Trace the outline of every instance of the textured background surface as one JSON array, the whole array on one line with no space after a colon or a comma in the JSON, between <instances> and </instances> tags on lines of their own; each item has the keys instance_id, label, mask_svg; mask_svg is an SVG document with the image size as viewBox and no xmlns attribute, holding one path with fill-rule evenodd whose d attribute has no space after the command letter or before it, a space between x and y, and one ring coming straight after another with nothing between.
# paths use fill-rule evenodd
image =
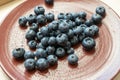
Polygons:
<instances>
[{"instance_id":1,"label":"textured background surface","mask_svg":"<svg viewBox=\"0 0 120 80\"><path fill-rule=\"evenodd\" d=\"M13 0L13 1L8 3L1 6L0 7L0 25L5 18L7 14L10 14L8 13L18 5L25 1L26 0ZM120 17L120 7L119 3L120 5L120 0L100 0L102 1L109 5ZM2 70L0 67L0 79L3 80L10 80ZM113 79L116 80L120 80L120 73Z\"/></svg>"}]
</instances>

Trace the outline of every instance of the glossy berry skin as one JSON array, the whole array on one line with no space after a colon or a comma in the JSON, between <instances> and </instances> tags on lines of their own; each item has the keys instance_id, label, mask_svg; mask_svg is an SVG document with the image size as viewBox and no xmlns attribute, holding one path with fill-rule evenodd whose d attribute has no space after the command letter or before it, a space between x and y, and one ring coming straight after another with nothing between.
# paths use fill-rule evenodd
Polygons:
<instances>
[{"instance_id":1,"label":"glossy berry skin","mask_svg":"<svg viewBox=\"0 0 120 80\"><path fill-rule=\"evenodd\" d=\"M41 6L36 6L34 9L34 13L37 15L42 14L42 16L45 12L45 9Z\"/></svg>"},{"instance_id":2,"label":"glossy berry skin","mask_svg":"<svg viewBox=\"0 0 120 80\"><path fill-rule=\"evenodd\" d=\"M46 16L47 22L52 22L54 19L54 14L52 13L48 13L44 16Z\"/></svg>"},{"instance_id":3,"label":"glossy berry skin","mask_svg":"<svg viewBox=\"0 0 120 80\"><path fill-rule=\"evenodd\" d=\"M91 25L93 26L89 26L95 31L95 35L97 35L99 31L99 27L96 25Z\"/></svg>"},{"instance_id":4,"label":"glossy berry skin","mask_svg":"<svg viewBox=\"0 0 120 80\"><path fill-rule=\"evenodd\" d=\"M68 59L68 63L71 65L76 65L78 63L78 59L77 55L73 54L70 54L67 59Z\"/></svg>"},{"instance_id":5,"label":"glossy berry skin","mask_svg":"<svg viewBox=\"0 0 120 80\"><path fill-rule=\"evenodd\" d=\"M84 23L85 22L84 19L76 18L75 21L76 25L78 26Z\"/></svg>"},{"instance_id":6,"label":"glossy berry skin","mask_svg":"<svg viewBox=\"0 0 120 80\"><path fill-rule=\"evenodd\" d=\"M48 44L52 46L55 46L56 44L56 38L52 36L51 36L48 41Z\"/></svg>"},{"instance_id":7,"label":"glossy berry skin","mask_svg":"<svg viewBox=\"0 0 120 80\"><path fill-rule=\"evenodd\" d=\"M88 27L92 25L93 25L93 23L92 19L89 19L85 21L85 25L89 26Z\"/></svg>"},{"instance_id":8,"label":"glossy berry skin","mask_svg":"<svg viewBox=\"0 0 120 80\"><path fill-rule=\"evenodd\" d=\"M82 28L82 31L84 31L88 26L84 24L80 24L82 25L78 26Z\"/></svg>"},{"instance_id":9,"label":"glossy berry skin","mask_svg":"<svg viewBox=\"0 0 120 80\"><path fill-rule=\"evenodd\" d=\"M32 23L31 27L30 25L30 30L32 30L36 32L37 32L39 27L38 28L38 24L34 23Z\"/></svg>"},{"instance_id":10,"label":"glossy berry skin","mask_svg":"<svg viewBox=\"0 0 120 80\"><path fill-rule=\"evenodd\" d=\"M89 37L94 37L95 35L95 31L92 27L88 27L84 30L84 34Z\"/></svg>"},{"instance_id":11,"label":"glossy berry skin","mask_svg":"<svg viewBox=\"0 0 120 80\"><path fill-rule=\"evenodd\" d=\"M58 63L58 59L57 56L53 55L49 55L47 58L47 60L50 66L53 66L57 64Z\"/></svg>"},{"instance_id":12,"label":"glossy berry skin","mask_svg":"<svg viewBox=\"0 0 120 80\"><path fill-rule=\"evenodd\" d=\"M70 39L70 42L72 46L76 45L79 41L78 37L76 36L72 36L74 37Z\"/></svg>"},{"instance_id":13,"label":"glossy berry skin","mask_svg":"<svg viewBox=\"0 0 120 80\"><path fill-rule=\"evenodd\" d=\"M37 58L37 59L42 58L46 58L47 56L47 54L45 50L41 48L40 48L38 49L37 49L34 53Z\"/></svg>"},{"instance_id":14,"label":"glossy berry skin","mask_svg":"<svg viewBox=\"0 0 120 80\"><path fill-rule=\"evenodd\" d=\"M47 48L40 43L38 43L36 47L37 49L42 48L42 49L46 49Z\"/></svg>"},{"instance_id":15,"label":"glossy berry skin","mask_svg":"<svg viewBox=\"0 0 120 80\"><path fill-rule=\"evenodd\" d=\"M23 59L24 57L25 52L24 48L17 48L13 50L12 53L13 57L16 59Z\"/></svg>"},{"instance_id":16,"label":"glossy berry skin","mask_svg":"<svg viewBox=\"0 0 120 80\"><path fill-rule=\"evenodd\" d=\"M60 23L59 26L59 30L63 33L65 33L69 31L69 25L67 23L63 22L64 23Z\"/></svg>"},{"instance_id":17,"label":"glossy berry skin","mask_svg":"<svg viewBox=\"0 0 120 80\"><path fill-rule=\"evenodd\" d=\"M105 16L105 8L102 6L100 6L96 8L96 13L102 16Z\"/></svg>"},{"instance_id":18,"label":"glossy berry skin","mask_svg":"<svg viewBox=\"0 0 120 80\"><path fill-rule=\"evenodd\" d=\"M74 48L69 48L68 50L67 48L67 53L68 55L73 54L74 54Z\"/></svg>"},{"instance_id":19,"label":"glossy berry skin","mask_svg":"<svg viewBox=\"0 0 120 80\"><path fill-rule=\"evenodd\" d=\"M64 19L65 15L64 13L59 13L57 17L59 19Z\"/></svg>"},{"instance_id":20,"label":"glossy berry skin","mask_svg":"<svg viewBox=\"0 0 120 80\"><path fill-rule=\"evenodd\" d=\"M24 55L24 59L31 59L29 58L34 59L35 56L33 52L29 51L26 51Z\"/></svg>"},{"instance_id":21,"label":"glossy berry skin","mask_svg":"<svg viewBox=\"0 0 120 80\"><path fill-rule=\"evenodd\" d=\"M40 30L40 32L41 32L43 36L49 36L49 32L48 27L43 26Z\"/></svg>"},{"instance_id":22,"label":"glossy berry skin","mask_svg":"<svg viewBox=\"0 0 120 80\"><path fill-rule=\"evenodd\" d=\"M64 44L66 45L63 47L66 51L67 50L71 48L71 44L70 41L68 41Z\"/></svg>"},{"instance_id":23,"label":"glossy berry skin","mask_svg":"<svg viewBox=\"0 0 120 80\"><path fill-rule=\"evenodd\" d=\"M52 21L52 29L54 30L58 30L59 22L57 21Z\"/></svg>"},{"instance_id":24,"label":"glossy berry skin","mask_svg":"<svg viewBox=\"0 0 120 80\"><path fill-rule=\"evenodd\" d=\"M73 31L75 35L78 35L82 33L83 31L82 27L80 26L75 27L77 28L73 28Z\"/></svg>"},{"instance_id":25,"label":"glossy berry skin","mask_svg":"<svg viewBox=\"0 0 120 80\"><path fill-rule=\"evenodd\" d=\"M76 18L80 16L79 15L78 13L72 13L73 20L74 22Z\"/></svg>"},{"instance_id":26,"label":"glossy berry skin","mask_svg":"<svg viewBox=\"0 0 120 80\"><path fill-rule=\"evenodd\" d=\"M25 27L27 22L27 21L26 17L23 16L19 18L18 22L21 27Z\"/></svg>"},{"instance_id":27,"label":"glossy berry skin","mask_svg":"<svg viewBox=\"0 0 120 80\"><path fill-rule=\"evenodd\" d=\"M96 24L100 24L102 20L102 16L98 14L93 14L92 17L93 23Z\"/></svg>"},{"instance_id":28,"label":"glossy berry skin","mask_svg":"<svg viewBox=\"0 0 120 80\"><path fill-rule=\"evenodd\" d=\"M73 20L72 13L66 13L64 19L69 20Z\"/></svg>"},{"instance_id":29,"label":"glossy berry skin","mask_svg":"<svg viewBox=\"0 0 120 80\"><path fill-rule=\"evenodd\" d=\"M68 38L72 38L74 35L74 31L71 29L70 28L67 34Z\"/></svg>"},{"instance_id":30,"label":"glossy berry skin","mask_svg":"<svg viewBox=\"0 0 120 80\"><path fill-rule=\"evenodd\" d=\"M41 31L37 32L36 36L38 41L42 41L40 40L44 37L42 33L40 32Z\"/></svg>"},{"instance_id":31,"label":"glossy berry skin","mask_svg":"<svg viewBox=\"0 0 120 80\"><path fill-rule=\"evenodd\" d=\"M26 59L24 63L24 66L26 70L30 71L35 69L35 65L36 61L33 59Z\"/></svg>"},{"instance_id":32,"label":"glossy berry skin","mask_svg":"<svg viewBox=\"0 0 120 80\"><path fill-rule=\"evenodd\" d=\"M86 13L86 12L81 11L79 14L78 12L79 18L86 19L87 14Z\"/></svg>"},{"instance_id":33,"label":"glossy berry skin","mask_svg":"<svg viewBox=\"0 0 120 80\"><path fill-rule=\"evenodd\" d=\"M41 40L41 44L46 47L47 45L48 47L48 42L49 38L47 37L43 37Z\"/></svg>"},{"instance_id":34,"label":"glossy berry skin","mask_svg":"<svg viewBox=\"0 0 120 80\"><path fill-rule=\"evenodd\" d=\"M49 66L49 65L48 61L44 58L39 58L36 62L36 68L41 71L47 70Z\"/></svg>"},{"instance_id":35,"label":"glossy berry skin","mask_svg":"<svg viewBox=\"0 0 120 80\"><path fill-rule=\"evenodd\" d=\"M68 23L69 29L71 29L75 27L76 26L75 22L70 20L67 20L64 22Z\"/></svg>"},{"instance_id":36,"label":"glossy berry skin","mask_svg":"<svg viewBox=\"0 0 120 80\"><path fill-rule=\"evenodd\" d=\"M31 25L31 24L36 22L36 15L32 14L30 14L27 18L29 24Z\"/></svg>"},{"instance_id":37,"label":"glossy berry skin","mask_svg":"<svg viewBox=\"0 0 120 80\"><path fill-rule=\"evenodd\" d=\"M56 49L55 55L59 58L63 58L65 56L65 52L64 48L60 47Z\"/></svg>"},{"instance_id":38,"label":"glossy berry skin","mask_svg":"<svg viewBox=\"0 0 120 80\"><path fill-rule=\"evenodd\" d=\"M55 47L51 46L48 46L46 49L46 51L48 55L56 53L55 52Z\"/></svg>"},{"instance_id":39,"label":"glossy berry skin","mask_svg":"<svg viewBox=\"0 0 120 80\"><path fill-rule=\"evenodd\" d=\"M46 24L47 21L46 16L42 15L39 15L36 17L37 23L41 25Z\"/></svg>"},{"instance_id":40,"label":"glossy berry skin","mask_svg":"<svg viewBox=\"0 0 120 80\"><path fill-rule=\"evenodd\" d=\"M28 42L28 45L30 49L36 49L37 42L34 40L32 40Z\"/></svg>"},{"instance_id":41,"label":"glossy berry skin","mask_svg":"<svg viewBox=\"0 0 120 80\"><path fill-rule=\"evenodd\" d=\"M36 32L33 30L29 30L29 32L28 30L25 36L25 37L28 41L33 40L34 40L36 36Z\"/></svg>"},{"instance_id":42,"label":"glossy berry skin","mask_svg":"<svg viewBox=\"0 0 120 80\"><path fill-rule=\"evenodd\" d=\"M53 5L54 4L54 0L45 0L45 3L49 5Z\"/></svg>"},{"instance_id":43,"label":"glossy berry skin","mask_svg":"<svg viewBox=\"0 0 120 80\"><path fill-rule=\"evenodd\" d=\"M57 34L56 40L58 45L65 46L65 44L68 40L68 36L65 34L59 34L58 36Z\"/></svg>"},{"instance_id":44,"label":"glossy berry skin","mask_svg":"<svg viewBox=\"0 0 120 80\"><path fill-rule=\"evenodd\" d=\"M96 43L94 39L90 37L87 37L83 39L82 44L83 48L86 50L93 50L91 49L95 48Z\"/></svg>"}]
</instances>

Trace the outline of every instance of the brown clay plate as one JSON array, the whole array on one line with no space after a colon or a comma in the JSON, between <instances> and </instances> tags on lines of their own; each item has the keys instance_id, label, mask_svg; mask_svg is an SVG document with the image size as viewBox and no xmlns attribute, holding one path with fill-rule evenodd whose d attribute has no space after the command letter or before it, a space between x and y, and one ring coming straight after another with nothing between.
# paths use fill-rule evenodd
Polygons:
<instances>
[{"instance_id":1,"label":"brown clay plate","mask_svg":"<svg viewBox=\"0 0 120 80\"><path fill-rule=\"evenodd\" d=\"M3 22L0 27L0 56L1 66L11 79L22 80L30 80L28 79L35 80L108 80L112 78L118 72L120 68L120 63L119 65L120 59L120 19L112 9L98 0L55 0L55 3L53 7L46 6L44 2L44 0L28 0L23 3L14 9L6 18ZM68 65L66 58L62 60L59 60L58 65L57 67L53 67L48 70L49 71L43 72L38 71L28 72L26 71L23 64L23 61L18 61L14 60L11 53L14 48L22 47L26 49L26 50L30 50L27 46L26 41L24 36L27 30L23 29L20 29L18 23L18 19L19 17L24 15L25 16L30 13L33 13L33 8L38 5L39 5L43 6L46 10L46 14L48 12L52 12L57 15L58 13L63 12L75 12L86 11L88 15L87 14L88 19L95 11L96 7L101 5L105 7L106 9L106 16L103 20L102 25L100 25L100 30L99 35L96 39L97 44L95 50L91 51L92 52L87 52L83 50L81 45L79 45L75 46L75 51L79 58L78 66L75 67L75 68Z\"/></svg>"}]
</instances>

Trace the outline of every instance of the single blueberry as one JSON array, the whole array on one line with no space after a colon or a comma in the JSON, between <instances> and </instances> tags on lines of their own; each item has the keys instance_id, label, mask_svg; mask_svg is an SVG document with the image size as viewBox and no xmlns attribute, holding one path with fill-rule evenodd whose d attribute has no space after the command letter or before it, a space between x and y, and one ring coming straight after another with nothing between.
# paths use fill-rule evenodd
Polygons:
<instances>
[{"instance_id":1,"label":"single blueberry","mask_svg":"<svg viewBox=\"0 0 120 80\"><path fill-rule=\"evenodd\" d=\"M28 41L33 40L34 40L36 36L36 32L33 30L28 30L25 36L25 37Z\"/></svg>"},{"instance_id":2,"label":"single blueberry","mask_svg":"<svg viewBox=\"0 0 120 80\"><path fill-rule=\"evenodd\" d=\"M58 59L57 56L53 55L49 55L47 58L47 60L50 66L53 66L57 64L58 63Z\"/></svg>"},{"instance_id":3,"label":"single blueberry","mask_svg":"<svg viewBox=\"0 0 120 80\"><path fill-rule=\"evenodd\" d=\"M49 37L43 37L41 40L41 44L46 47L47 45L48 47L48 43Z\"/></svg>"},{"instance_id":4,"label":"single blueberry","mask_svg":"<svg viewBox=\"0 0 120 80\"><path fill-rule=\"evenodd\" d=\"M87 13L83 11L82 10L79 14L78 12L79 18L86 19Z\"/></svg>"},{"instance_id":5,"label":"single blueberry","mask_svg":"<svg viewBox=\"0 0 120 80\"><path fill-rule=\"evenodd\" d=\"M85 20L80 18L76 18L75 21L76 25L78 26L84 23L85 21Z\"/></svg>"},{"instance_id":6,"label":"single blueberry","mask_svg":"<svg viewBox=\"0 0 120 80\"><path fill-rule=\"evenodd\" d=\"M33 31L37 32L39 27L38 28L38 24L34 23L32 23L31 27L30 25L30 30L35 30Z\"/></svg>"},{"instance_id":7,"label":"single blueberry","mask_svg":"<svg viewBox=\"0 0 120 80\"><path fill-rule=\"evenodd\" d=\"M67 34L68 38L72 38L74 35L74 31L71 29L70 28Z\"/></svg>"},{"instance_id":8,"label":"single blueberry","mask_svg":"<svg viewBox=\"0 0 120 80\"><path fill-rule=\"evenodd\" d=\"M102 6L100 6L96 8L96 13L102 16L105 16L105 8Z\"/></svg>"},{"instance_id":9,"label":"single blueberry","mask_svg":"<svg viewBox=\"0 0 120 80\"><path fill-rule=\"evenodd\" d=\"M65 52L64 48L60 47L56 49L55 55L59 58L61 58L65 56Z\"/></svg>"},{"instance_id":10,"label":"single blueberry","mask_svg":"<svg viewBox=\"0 0 120 80\"><path fill-rule=\"evenodd\" d=\"M29 51L26 51L24 55L24 59L30 59L28 58L34 59L35 56L33 52Z\"/></svg>"},{"instance_id":11,"label":"single blueberry","mask_svg":"<svg viewBox=\"0 0 120 80\"><path fill-rule=\"evenodd\" d=\"M44 26L40 29L41 34L44 36L49 36L49 32L48 27Z\"/></svg>"},{"instance_id":12,"label":"single blueberry","mask_svg":"<svg viewBox=\"0 0 120 80\"><path fill-rule=\"evenodd\" d=\"M85 25L89 26L93 25L93 20L91 19L89 19L85 21Z\"/></svg>"},{"instance_id":13,"label":"single blueberry","mask_svg":"<svg viewBox=\"0 0 120 80\"><path fill-rule=\"evenodd\" d=\"M91 27L87 27L84 31L85 35L89 37L94 37L95 35L95 30Z\"/></svg>"},{"instance_id":14,"label":"single blueberry","mask_svg":"<svg viewBox=\"0 0 120 80\"><path fill-rule=\"evenodd\" d=\"M64 19L65 15L64 13L59 13L57 17L59 19Z\"/></svg>"},{"instance_id":15,"label":"single blueberry","mask_svg":"<svg viewBox=\"0 0 120 80\"><path fill-rule=\"evenodd\" d=\"M34 40L32 40L28 42L28 45L30 49L36 49L37 42Z\"/></svg>"},{"instance_id":16,"label":"single blueberry","mask_svg":"<svg viewBox=\"0 0 120 80\"><path fill-rule=\"evenodd\" d=\"M64 33L68 32L69 31L69 27L68 23L62 22L64 23L59 24L59 30Z\"/></svg>"},{"instance_id":17,"label":"single blueberry","mask_svg":"<svg viewBox=\"0 0 120 80\"><path fill-rule=\"evenodd\" d=\"M38 32L37 33L36 37L38 41L42 41L40 40L44 37L42 33L40 31Z\"/></svg>"},{"instance_id":18,"label":"single blueberry","mask_svg":"<svg viewBox=\"0 0 120 80\"><path fill-rule=\"evenodd\" d=\"M30 71L35 69L35 65L36 61L33 59L26 59L24 63L24 68L25 66L26 70L29 70Z\"/></svg>"},{"instance_id":19,"label":"single blueberry","mask_svg":"<svg viewBox=\"0 0 120 80\"><path fill-rule=\"evenodd\" d=\"M92 17L93 22L96 24L100 24L102 20L102 16L98 14L93 14Z\"/></svg>"},{"instance_id":20,"label":"single blueberry","mask_svg":"<svg viewBox=\"0 0 120 80\"><path fill-rule=\"evenodd\" d=\"M27 21L26 17L23 16L19 18L18 22L21 27L25 27L27 22Z\"/></svg>"},{"instance_id":21,"label":"single blueberry","mask_svg":"<svg viewBox=\"0 0 120 80\"><path fill-rule=\"evenodd\" d=\"M93 26L89 26L95 31L95 35L97 35L99 31L99 29L97 25L91 25Z\"/></svg>"},{"instance_id":22,"label":"single blueberry","mask_svg":"<svg viewBox=\"0 0 120 80\"><path fill-rule=\"evenodd\" d=\"M48 46L46 49L47 54L49 55L50 54L54 54L55 52L55 47L51 46Z\"/></svg>"},{"instance_id":23,"label":"single blueberry","mask_svg":"<svg viewBox=\"0 0 120 80\"><path fill-rule=\"evenodd\" d=\"M70 54L67 59L68 59L68 63L71 65L76 65L78 63L78 59L77 55L73 54Z\"/></svg>"},{"instance_id":24,"label":"single blueberry","mask_svg":"<svg viewBox=\"0 0 120 80\"><path fill-rule=\"evenodd\" d=\"M46 24L47 21L46 16L39 14L41 15L38 15L36 19L38 24L43 24L41 25Z\"/></svg>"},{"instance_id":25,"label":"single blueberry","mask_svg":"<svg viewBox=\"0 0 120 80\"><path fill-rule=\"evenodd\" d=\"M56 44L56 38L52 36L51 36L48 41L48 44L52 46L55 46Z\"/></svg>"},{"instance_id":26,"label":"single blueberry","mask_svg":"<svg viewBox=\"0 0 120 80\"><path fill-rule=\"evenodd\" d=\"M30 14L27 18L29 24L31 25L31 24L36 22L36 15L32 14Z\"/></svg>"},{"instance_id":27,"label":"single blueberry","mask_svg":"<svg viewBox=\"0 0 120 80\"><path fill-rule=\"evenodd\" d=\"M45 15L48 22L52 22L54 19L54 14L52 13L48 13Z\"/></svg>"},{"instance_id":28,"label":"single blueberry","mask_svg":"<svg viewBox=\"0 0 120 80\"><path fill-rule=\"evenodd\" d=\"M54 0L45 0L45 3L49 5L53 5L54 4Z\"/></svg>"},{"instance_id":29,"label":"single blueberry","mask_svg":"<svg viewBox=\"0 0 120 80\"><path fill-rule=\"evenodd\" d=\"M45 9L41 6L36 6L34 9L35 14L37 15L42 14L42 16L45 12Z\"/></svg>"}]
</instances>

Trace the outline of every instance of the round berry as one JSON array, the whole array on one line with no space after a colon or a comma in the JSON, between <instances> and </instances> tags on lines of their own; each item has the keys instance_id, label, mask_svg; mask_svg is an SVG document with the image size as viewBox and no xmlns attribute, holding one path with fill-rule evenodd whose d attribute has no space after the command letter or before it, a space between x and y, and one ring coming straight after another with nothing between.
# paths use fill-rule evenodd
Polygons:
<instances>
[{"instance_id":1,"label":"round berry","mask_svg":"<svg viewBox=\"0 0 120 80\"><path fill-rule=\"evenodd\" d=\"M95 30L91 27L87 27L84 31L85 35L89 37L93 37L95 34Z\"/></svg>"},{"instance_id":2,"label":"round berry","mask_svg":"<svg viewBox=\"0 0 120 80\"><path fill-rule=\"evenodd\" d=\"M72 38L74 35L74 31L71 29L70 28L67 34L68 38Z\"/></svg>"},{"instance_id":3,"label":"round berry","mask_svg":"<svg viewBox=\"0 0 120 80\"><path fill-rule=\"evenodd\" d=\"M99 29L97 25L91 25L93 26L89 26L95 31L95 35L97 35L99 31Z\"/></svg>"},{"instance_id":4,"label":"round berry","mask_svg":"<svg viewBox=\"0 0 120 80\"><path fill-rule=\"evenodd\" d=\"M37 42L34 40L32 40L28 42L28 44L29 48L34 49L36 49Z\"/></svg>"},{"instance_id":5,"label":"round berry","mask_svg":"<svg viewBox=\"0 0 120 80\"><path fill-rule=\"evenodd\" d=\"M54 14L52 13L48 13L45 15L48 22L52 22L54 19Z\"/></svg>"},{"instance_id":6,"label":"round berry","mask_svg":"<svg viewBox=\"0 0 120 80\"><path fill-rule=\"evenodd\" d=\"M86 36L85 33L82 33L78 35L78 38L81 43L82 41Z\"/></svg>"},{"instance_id":7,"label":"round berry","mask_svg":"<svg viewBox=\"0 0 120 80\"><path fill-rule=\"evenodd\" d=\"M39 58L36 62L36 68L41 71L47 70L49 66L49 65L48 61L44 58Z\"/></svg>"},{"instance_id":8,"label":"round berry","mask_svg":"<svg viewBox=\"0 0 120 80\"><path fill-rule=\"evenodd\" d=\"M70 40L70 42L72 46L76 45L79 41L77 36L73 36Z\"/></svg>"},{"instance_id":9,"label":"round berry","mask_svg":"<svg viewBox=\"0 0 120 80\"><path fill-rule=\"evenodd\" d=\"M54 1L55 0L45 0L45 3L49 5L53 5Z\"/></svg>"},{"instance_id":10,"label":"round berry","mask_svg":"<svg viewBox=\"0 0 120 80\"><path fill-rule=\"evenodd\" d=\"M25 66L26 70L34 70L35 68L35 63L36 63L34 59L26 59L24 63L24 68Z\"/></svg>"},{"instance_id":11,"label":"round berry","mask_svg":"<svg viewBox=\"0 0 120 80\"><path fill-rule=\"evenodd\" d=\"M51 46L48 46L46 49L47 54L49 55L50 54L54 54L55 50L55 47Z\"/></svg>"},{"instance_id":12,"label":"round berry","mask_svg":"<svg viewBox=\"0 0 120 80\"><path fill-rule=\"evenodd\" d=\"M59 19L64 19L65 15L64 13L59 13L57 17Z\"/></svg>"},{"instance_id":13,"label":"round berry","mask_svg":"<svg viewBox=\"0 0 120 80\"><path fill-rule=\"evenodd\" d=\"M31 24L36 22L36 16L34 14L30 14L27 18L29 24L31 25Z\"/></svg>"},{"instance_id":14,"label":"round berry","mask_svg":"<svg viewBox=\"0 0 120 80\"><path fill-rule=\"evenodd\" d=\"M76 65L78 62L78 57L74 54L70 54L67 59L68 59L68 63L71 65Z\"/></svg>"},{"instance_id":15,"label":"round berry","mask_svg":"<svg viewBox=\"0 0 120 80\"><path fill-rule=\"evenodd\" d=\"M27 22L27 21L26 17L23 16L19 18L18 22L20 26L25 27Z\"/></svg>"},{"instance_id":16,"label":"round berry","mask_svg":"<svg viewBox=\"0 0 120 80\"><path fill-rule=\"evenodd\" d=\"M47 54L45 50L41 48L38 49L34 52L36 53L34 53L37 58L37 59L42 58L46 58L47 56Z\"/></svg>"},{"instance_id":17,"label":"round berry","mask_svg":"<svg viewBox=\"0 0 120 80\"><path fill-rule=\"evenodd\" d=\"M46 47L47 45L48 47L48 42L49 38L47 37L43 37L41 40L41 44Z\"/></svg>"},{"instance_id":18,"label":"round berry","mask_svg":"<svg viewBox=\"0 0 120 80\"><path fill-rule=\"evenodd\" d=\"M33 52L29 51L26 51L24 55L24 59L29 59L30 58L34 59L35 56Z\"/></svg>"},{"instance_id":19,"label":"round berry","mask_svg":"<svg viewBox=\"0 0 120 80\"><path fill-rule=\"evenodd\" d=\"M73 19L72 14L73 13L66 13L64 19L68 20L72 20Z\"/></svg>"},{"instance_id":20,"label":"round berry","mask_svg":"<svg viewBox=\"0 0 120 80\"><path fill-rule=\"evenodd\" d=\"M68 50L67 48L67 53L68 55L73 54L74 54L74 48L69 48Z\"/></svg>"},{"instance_id":21,"label":"round berry","mask_svg":"<svg viewBox=\"0 0 120 80\"><path fill-rule=\"evenodd\" d=\"M68 32L69 30L69 25L67 23L63 22L64 23L60 23L59 26L59 30L64 33Z\"/></svg>"},{"instance_id":22,"label":"round berry","mask_svg":"<svg viewBox=\"0 0 120 80\"><path fill-rule=\"evenodd\" d=\"M22 48L17 48L13 50L12 53L13 57L16 59L20 59L24 58L25 50Z\"/></svg>"},{"instance_id":23,"label":"round berry","mask_svg":"<svg viewBox=\"0 0 120 80\"><path fill-rule=\"evenodd\" d=\"M102 16L105 16L105 8L102 6L100 6L96 8L96 13Z\"/></svg>"},{"instance_id":24,"label":"round berry","mask_svg":"<svg viewBox=\"0 0 120 80\"><path fill-rule=\"evenodd\" d=\"M38 24L43 24L41 25L46 24L47 20L45 16L43 15L38 15L36 19Z\"/></svg>"},{"instance_id":25,"label":"round berry","mask_svg":"<svg viewBox=\"0 0 120 80\"><path fill-rule=\"evenodd\" d=\"M36 33L38 34L36 36L38 41L42 41L40 40L44 37L42 33L40 31Z\"/></svg>"},{"instance_id":26,"label":"round berry","mask_svg":"<svg viewBox=\"0 0 120 80\"><path fill-rule=\"evenodd\" d=\"M40 30L41 34L44 36L48 36L49 34L49 32L48 27L43 26Z\"/></svg>"},{"instance_id":27,"label":"round berry","mask_svg":"<svg viewBox=\"0 0 120 80\"><path fill-rule=\"evenodd\" d=\"M93 14L92 17L93 22L96 24L100 24L102 20L102 16L98 14Z\"/></svg>"},{"instance_id":28,"label":"round berry","mask_svg":"<svg viewBox=\"0 0 120 80\"><path fill-rule=\"evenodd\" d=\"M46 49L46 47L45 47L40 43L38 43L36 47L37 49L42 48L42 49Z\"/></svg>"},{"instance_id":29,"label":"round berry","mask_svg":"<svg viewBox=\"0 0 120 80\"><path fill-rule=\"evenodd\" d=\"M43 14L45 13L45 9L41 6L36 6L34 9L34 11L36 15Z\"/></svg>"},{"instance_id":30,"label":"round berry","mask_svg":"<svg viewBox=\"0 0 120 80\"><path fill-rule=\"evenodd\" d=\"M52 46L55 46L56 44L56 38L52 36L51 36L48 41L48 44Z\"/></svg>"},{"instance_id":31,"label":"round berry","mask_svg":"<svg viewBox=\"0 0 120 80\"><path fill-rule=\"evenodd\" d=\"M82 33L83 31L82 27L80 26L75 27L77 28L73 28L73 31L75 35L78 35Z\"/></svg>"},{"instance_id":32,"label":"round berry","mask_svg":"<svg viewBox=\"0 0 120 80\"><path fill-rule=\"evenodd\" d=\"M83 48L87 50L91 50L95 47L96 43L94 39L90 37L87 37L83 39L82 44Z\"/></svg>"},{"instance_id":33,"label":"round berry","mask_svg":"<svg viewBox=\"0 0 120 80\"><path fill-rule=\"evenodd\" d=\"M53 55L49 55L47 58L47 60L50 66L53 66L57 64L58 63L58 59L57 56Z\"/></svg>"},{"instance_id":34,"label":"round berry","mask_svg":"<svg viewBox=\"0 0 120 80\"><path fill-rule=\"evenodd\" d=\"M34 23L33 22L30 28L30 30L35 30L33 31L37 32L39 27L38 28L38 24Z\"/></svg>"},{"instance_id":35,"label":"round berry","mask_svg":"<svg viewBox=\"0 0 120 80\"><path fill-rule=\"evenodd\" d=\"M85 21L85 20L80 18L76 18L75 21L76 25L78 26L84 23Z\"/></svg>"},{"instance_id":36,"label":"round berry","mask_svg":"<svg viewBox=\"0 0 120 80\"><path fill-rule=\"evenodd\" d=\"M93 25L93 23L92 19L87 20L85 21L85 25L89 26Z\"/></svg>"},{"instance_id":37,"label":"round berry","mask_svg":"<svg viewBox=\"0 0 120 80\"><path fill-rule=\"evenodd\" d=\"M80 11L82 12L78 13L79 17L83 19L85 19L87 15L86 12Z\"/></svg>"},{"instance_id":38,"label":"round berry","mask_svg":"<svg viewBox=\"0 0 120 80\"><path fill-rule=\"evenodd\" d=\"M65 50L62 48L60 47L56 49L55 55L59 58L61 58L65 56Z\"/></svg>"},{"instance_id":39,"label":"round berry","mask_svg":"<svg viewBox=\"0 0 120 80\"><path fill-rule=\"evenodd\" d=\"M79 15L78 13L72 13L73 20L75 21L76 18L80 16Z\"/></svg>"},{"instance_id":40,"label":"round berry","mask_svg":"<svg viewBox=\"0 0 120 80\"><path fill-rule=\"evenodd\" d=\"M29 30L29 32L28 30L25 36L25 37L28 41L33 40L34 40L36 36L36 32L33 30Z\"/></svg>"}]
</instances>

